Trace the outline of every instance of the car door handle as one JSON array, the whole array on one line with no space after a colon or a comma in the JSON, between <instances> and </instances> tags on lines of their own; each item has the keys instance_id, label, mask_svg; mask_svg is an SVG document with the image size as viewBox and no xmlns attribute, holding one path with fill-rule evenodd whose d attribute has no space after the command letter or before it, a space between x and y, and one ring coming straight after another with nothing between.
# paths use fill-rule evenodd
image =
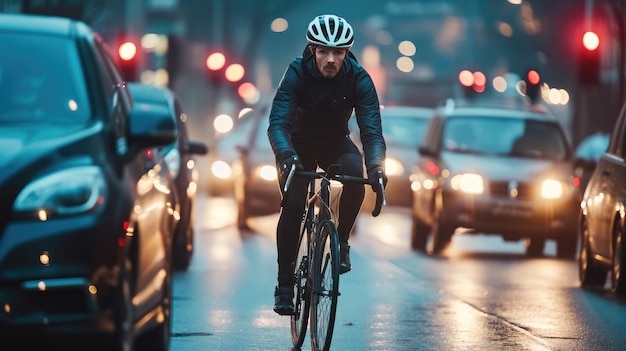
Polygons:
<instances>
[{"instance_id":1,"label":"car door handle","mask_svg":"<svg viewBox=\"0 0 626 351\"><path fill-rule=\"evenodd\" d=\"M604 176L607 177L609 177L611 174L610 170L604 170L600 173Z\"/></svg>"}]
</instances>

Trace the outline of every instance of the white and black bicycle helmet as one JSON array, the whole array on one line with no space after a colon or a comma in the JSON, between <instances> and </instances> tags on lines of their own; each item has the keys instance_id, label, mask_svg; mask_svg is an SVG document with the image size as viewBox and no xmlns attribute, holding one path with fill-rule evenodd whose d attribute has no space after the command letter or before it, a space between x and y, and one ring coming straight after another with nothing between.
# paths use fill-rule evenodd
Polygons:
<instances>
[{"instance_id":1,"label":"white and black bicycle helmet","mask_svg":"<svg viewBox=\"0 0 626 351\"><path fill-rule=\"evenodd\" d=\"M323 46L335 48L343 48L348 49L352 47L354 40L354 32L350 24L343 18L330 14L329 14L316 16L309 24L306 37L309 44L317 46Z\"/></svg>"}]
</instances>

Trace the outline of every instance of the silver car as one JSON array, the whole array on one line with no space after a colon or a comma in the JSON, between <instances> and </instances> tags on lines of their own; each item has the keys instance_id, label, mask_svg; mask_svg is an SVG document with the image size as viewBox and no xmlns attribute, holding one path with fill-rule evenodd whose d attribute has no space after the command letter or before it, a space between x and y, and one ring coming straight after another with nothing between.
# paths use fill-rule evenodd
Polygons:
<instances>
[{"instance_id":1,"label":"silver car","mask_svg":"<svg viewBox=\"0 0 626 351\"><path fill-rule=\"evenodd\" d=\"M577 230L575 222L578 212L578 190L572 176L572 149L560 124L551 115L524 107L516 108L471 104L463 106L452 102L438 110L432 119L423 144L419 149L420 157L411 177L413 198L411 246L432 254L442 252L460 227L465 234L484 234L497 235L508 241L526 240L526 253L530 256L543 255L545 242L549 239L557 241L557 256L573 258L576 252Z\"/></svg>"},{"instance_id":2,"label":"silver car","mask_svg":"<svg viewBox=\"0 0 626 351\"><path fill-rule=\"evenodd\" d=\"M610 273L611 290L616 293L626 293L626 246L625 242L626 224L625 216L626 200L626 109L623 109L611 136L607 151L601 155L586 187L581 204L580 231L582 240L580 245L579 264L579 279L582 287L603 288L607 279L607 273Z\"/></svg>"}]
</instances>

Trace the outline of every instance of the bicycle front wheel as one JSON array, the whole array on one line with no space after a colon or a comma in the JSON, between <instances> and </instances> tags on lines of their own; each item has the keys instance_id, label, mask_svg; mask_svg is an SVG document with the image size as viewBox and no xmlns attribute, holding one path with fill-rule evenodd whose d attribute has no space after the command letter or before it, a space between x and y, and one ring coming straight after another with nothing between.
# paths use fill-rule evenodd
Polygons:
<instances>
[{"instance_id":1,"label":"bicycle front wheel","mask_svg":"<svg viewBox=\"0 0 626 351\"><path fill-rule=\"evenodd\" d=\"M337 304L339 293L339 280L340 270L338 238L335 225L330 221L323 221L318 227L318 232L315 251L313 259L312 274L311 309L312 317L310 321L311 327L311 342L313 351L329 351L334 327Z\"/></svg>"},{"instance_id":2,"label":"bicycle front wheel","mask_svg":"<svg viewBox=\"0 0 626 351\"><path fill-rule=\"evenodd\" d=\"M304 342L309 315L310 305L310 298L309 259L310 255L309 242L309 236L305 227L303 227L300 237L295 265L294 303L295 309L295 314L291 316L291 334L294 347L299 349Z\"/></svg>"}]
</instances>

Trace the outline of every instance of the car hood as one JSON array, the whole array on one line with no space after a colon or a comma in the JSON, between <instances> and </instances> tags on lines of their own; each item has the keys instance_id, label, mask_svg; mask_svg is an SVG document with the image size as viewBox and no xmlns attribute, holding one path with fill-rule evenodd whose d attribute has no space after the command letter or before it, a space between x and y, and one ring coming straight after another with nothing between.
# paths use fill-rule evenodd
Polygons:
<instances>
[{"instance_id":1,"label":"car hood","mask_svg":"<svg viewBox=\"0 0 626 351\"><path fill-rule=\"evenodd\" d=\"M523 158L506 156L488 155L479 155L452 153L444 152L442 155L443 164L450 170L451 174L470 172L478 173L491 180L510 180L514 179L519 180L533 181L545 175L560 176L563 178L570 174L568 171L568 163L564 161L557 161L550 159Z\"/></svg>"},{"instance_id":2,"label":"car hood","mask_svg":"<svg viewBox=\"0 0 626 351\"><path fill-rule=\"evenodd\" d=\"M46 157L54 157L54 152L68 145L97 134L102 128L102 123L96 123L89 126L81 125L67 125L55 126L53 125L3 126L0 130L0 168L4 171L0 173L0 184L5 184L5 180L37 161Z\"/></svg>"}]
</instances>

